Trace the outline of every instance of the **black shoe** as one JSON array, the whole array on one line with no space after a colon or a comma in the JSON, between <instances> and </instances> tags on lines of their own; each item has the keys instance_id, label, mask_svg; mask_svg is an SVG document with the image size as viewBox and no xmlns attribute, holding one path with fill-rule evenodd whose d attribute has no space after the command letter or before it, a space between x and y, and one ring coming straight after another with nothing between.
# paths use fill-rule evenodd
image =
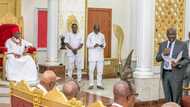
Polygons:
<instances>
[{"instance_id":1,"label":"black shoe","mask_svg":"<svg viewBox=\"0 0 190 107\"><path fill-rule=\"evenodd\" d=\"M104 90L104 87L102 86L97 86L98 89Z\"/></svg>"},{"instance_id":2,"label":"black shoe","mask_svg":"<svg viewBox=\"0 0 190 107\"><path fill-rule=\"evenodd\" d=\"M88 89L90 89L90 90L94 88L93 86L89 86Z\"/></svg>"}]
</instances>

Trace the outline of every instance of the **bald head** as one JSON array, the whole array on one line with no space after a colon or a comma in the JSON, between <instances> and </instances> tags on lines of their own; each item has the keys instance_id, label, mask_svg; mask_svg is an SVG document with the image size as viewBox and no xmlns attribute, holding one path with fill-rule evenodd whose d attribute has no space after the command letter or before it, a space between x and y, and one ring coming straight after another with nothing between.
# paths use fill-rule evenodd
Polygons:
<instances>
[{"instance_id":1,"label":"bald head","mask_svg":"<svg viewBox=\"0 0 190 107\"><path fill-rule=\"evenodd\" d=\"M127 98L127 96L129 96L131 94L129 84L128 86L127 82L123 81L118 81L120 82L115 83L113 89L114 98L115 97L120 97Z\"/></svg>"},{"instance_id":2,"label":"bald head","mask_svg":"<svg viewBox=\"0 0 190 107\"><path fill-rule=\"evenodd\" d=\"M171 42L175 41L177 33L177 32L176 28L170 28L168 29L167 30L167 36L169 41Z\"/></svg>"},{"instance_id":3,"label":"bald head","mask_svg":"<svg viewBox=\"0 0 190 107\"><path fill-rule=\"evenodd\" d=\"M95 33L98 34L100 32L100 28L99 24L94 24L94 28L93 28Z\"/></svg>"},{"instance_id":4,"label":"bald head","mask_svg":"<svg viewBox=\"0 0 190 107\"><path fill-rule=\"evenodd\" d=\"M77 82L76 82L72 80L68 80L70 81L66 81L63 86L63 92L66 96L68 99L75 98L76 98L80 90L80 88Z\"/></svg>"},{"instance_id":5,"label":"bald head","mask_svg":"<svg viewBox=\"0 0 190 107\"><path fill-rule=\"evenodd\" d=\"M181 107L181 106L173 102L169 102L164 104L160 107Z\"/></svg>"},{"instance_id":6,"label":"bald head","mask_svg":"<svg viewBox=\"0 0 190 107\"><path fill-rule=\"evenodd\" d=\"M52 70L48 70L46 71L42 74L41 81L42 81L48 84L49 83L53 81L56 81L56 75Z\"/></svg>"}]
</instances>

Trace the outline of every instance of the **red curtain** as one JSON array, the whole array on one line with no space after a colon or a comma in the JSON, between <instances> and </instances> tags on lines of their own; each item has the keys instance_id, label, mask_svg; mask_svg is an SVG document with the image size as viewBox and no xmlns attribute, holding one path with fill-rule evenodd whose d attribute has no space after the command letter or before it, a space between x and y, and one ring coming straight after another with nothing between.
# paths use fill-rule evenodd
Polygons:
<instances>
[{"instance_id":1,"label":"red curtain","mask_svg":"<svg viewBox=\"0 0 190 107\"><path fill-rule=\"evenodd\" d=\"M37 43L37 47L40 48L47 48L47 10L38 10L38 32Z\"/></svg>"}]
</instances>

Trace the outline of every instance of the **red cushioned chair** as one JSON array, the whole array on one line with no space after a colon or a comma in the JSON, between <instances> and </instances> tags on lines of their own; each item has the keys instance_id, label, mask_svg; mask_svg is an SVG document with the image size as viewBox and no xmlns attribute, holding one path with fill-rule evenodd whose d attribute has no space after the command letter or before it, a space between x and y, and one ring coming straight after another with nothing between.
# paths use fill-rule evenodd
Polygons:
<instances>
[{"instance_id":1,"label":"red cushioned chair","mask_svg":"<svg viewBox=\"0 0 190 107\"><path fill-rule=\"evenodd\" d=\"M4 79L6 78L5 75L5 65L6 59L7 47L6 49L5 44L6 40L7 40L12 37L13 33L18 32L19 30L19 26L15 24L3 24L1 25L0 26L0 72L2 79L6 80ZM35 56L36 52L36 48L32 48L34 47L30 48L29 48L27 53L31 54L34 59L36 60Z\"/></svg>"}]
</instances>

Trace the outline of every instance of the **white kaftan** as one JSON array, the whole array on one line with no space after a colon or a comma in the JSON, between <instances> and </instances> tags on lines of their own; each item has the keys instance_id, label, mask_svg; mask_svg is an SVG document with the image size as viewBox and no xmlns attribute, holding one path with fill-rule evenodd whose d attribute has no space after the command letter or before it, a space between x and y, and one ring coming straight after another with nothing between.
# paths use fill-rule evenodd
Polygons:
<instances>
[{"instance_id":1,"label":"white kaftan","mask_svg":"<svg viewBox=\"0 0 190 107\"><path fill-rule=\"evenodd\" d=\"M15 81L19 81L24 80L28 82L36 82L38 78L37 70L36 65L34 61L31 56L27 55L23 55L24 52L27 47L32 46L32 44L22 39L21 41L21 45L17 44L15 41L19 42L14 37L7 40L5 45L8 50L7 58L8 57L6 64L6 75L8 80ZM20 58L16 58L13 53L15 53L21 55L21 57Z\"/></svg>"}]
</instances>

